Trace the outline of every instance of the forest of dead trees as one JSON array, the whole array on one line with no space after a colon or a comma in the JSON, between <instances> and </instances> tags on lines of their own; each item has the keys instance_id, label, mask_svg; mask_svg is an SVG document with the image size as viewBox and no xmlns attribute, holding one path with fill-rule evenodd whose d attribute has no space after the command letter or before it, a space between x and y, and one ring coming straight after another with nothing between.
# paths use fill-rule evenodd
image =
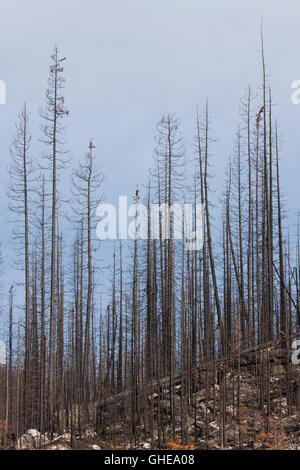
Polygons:
<instances>
[{"instance_id":1,"label":"forest of dead trees","mask_svg":"<svg viewBox=\"0 0 300 470\"><path fill-rule=\"evenodd\" d=\"M288 358L293 337L300 330L300 227L297 219L288 227L280 182L280 125L273 114L273 99L266 69L262 37L260 85L255 89L249 86L241 100L240 125L218 204L218 220L213 216L212 195L213 182L210 161L214 150L209 103L195 113L193 153L185 150L179 122L174 114L165 114L158 123L149 178L144 188L132 193L133 200L172 206L176 202L202 203L204 207L204 244L201 250L187 251L186 240L176 240L171 216L168 239L164 237L161 217L158 239L118 241L113 244L110 289L100 303L99 273L102 269L94 253L106 244L96 239L96 208L103 199L104 176L100 168L105 155L96 156L95 142L88 143L86 156L72 171L70 199L61 188L64 170L74 166L70 154L66 152L64 129L69 113L64 76L65 59L55 47L51 59L45 106L40 109L40 140L44 149L39 158L33 158L29 111L25 104L19 115L10 149L9 188L8 193L12 235L16 256L16 268L24 271L24 285L7 285L4 267L1 275L2 295L9 300L2 310L2 326L6 333L6 364L0 367L0 418L4 431L4 440L19 436L30 427L51 435L67 432L80 434L90 427L114 443L120 418L116 403L123 397L125 410L122 425L124 444L155 435L160 447L168 440L176 441L175 430L179 423L181 444L188 444L191 440L186 418L188 409L199 386L199 368L208 363L203 384L208 396L214 398L216 382L222 387L221 409L228 404L225 375L217 380L219 359L223 359L228 371L233 363L239 364L242 351L258 349L267 344L278 344L287 354L285 369L288 401L291 369ZM259 392L252 400L267 421L269 415L270 371L267 361L260 361L255 371ZM22 310L16 304L16 292L21 290L24 300ZM73 240L64 235L64 227L71 224ZM179 381L181 385L180 401L175 400ZM239 394L232 405L239 411ZM110 425L103 417L108 408Z\"/></svg>"}]
</instances>

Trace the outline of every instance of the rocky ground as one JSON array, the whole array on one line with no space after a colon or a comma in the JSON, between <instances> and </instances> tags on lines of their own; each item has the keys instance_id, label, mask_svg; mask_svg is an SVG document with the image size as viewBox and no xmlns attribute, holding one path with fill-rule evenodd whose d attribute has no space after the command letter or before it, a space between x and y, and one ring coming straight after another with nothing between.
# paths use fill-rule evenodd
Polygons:
<instances>
[{"instance_id":1,"label":"rocky ground","mask_svg":"<svg viewBox=\"0 0 300 470\"><path fill-rule=\"evenodd\" d=\"M242 371L239 377L236 371L228 371L226 375L226 397L225 402L221 399L224 395L224 380L216 382L208 397L205 387L198 390L192 398L191 402L187 408L184 420L187 438L185 445L182 445L182 425L180 409L181 405L181 385L176 385L176 407L178 411L175 421L175 439L173 438L167 398L168 390L164 390L167 397L159 403L164 416L165 439L162 448L185 449L279 449L300 450L300 408L296 405L287 405L286 377L284 373L271 376L269 384L269 392L265 399L265 405L260 410L257 404L257 398L260 390L256 378L248 371ZM47 435L41 436L37 430L31 429L21 436L17 444L17 449L40 449L53 450L86 449L92 450L111 449L158 449L158 437L156 433L149 437L145 437L144 426L140 425L138 442L132 443L126 442L126 434L120 413L120 420L113 428L111 424L106 426L105 435L98 435L93 429L86 429L81 436L75 433L71 441L71 434L55 435L51 440ZM299 368L291 380L291 391L299 385ZM157 407L157 393L147 397L152 402L155 414ZM270 410L270 416L266 417L268 406ZM238 395L240 399L240 406L238 410Z\"/></svg>"}]
</instances>

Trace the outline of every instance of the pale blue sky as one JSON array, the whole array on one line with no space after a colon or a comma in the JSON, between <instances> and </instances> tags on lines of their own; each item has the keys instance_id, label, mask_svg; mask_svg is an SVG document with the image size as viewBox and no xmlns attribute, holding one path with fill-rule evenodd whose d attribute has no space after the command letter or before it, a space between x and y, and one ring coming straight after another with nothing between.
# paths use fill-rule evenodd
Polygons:
<instances>
[{"instance_id":1,"label":"pale blue sky","mask_svg":"<svg viewBox=\"0 0 300 470\"><path fill-rule=\"evenodd\" d=\"M49 65L49 57L55 43L67 59L65 64L66 90L66 103L72 113L66 121L68 145L75 162L85 154L90 137L94 138L99 159L99 167L107 176L104 190L107 201L115 200L119 194L133 194L136 184L146 183L148 170L151 165L156 123L164 112L176 112L181 121L187 152L191 155L196 103L203 104L209 94L211 104L213 135L218 138L212 159L215 174L214 189L221 194L228 155L233 151L236 131L240 121L238 111L239 101L249 83L256 87L260 79L260 24L263 16L267 67L271 74L271 81L282 140L282 183L291 216L299 209L299 194L298 190L300 135L298 128L300 120L300 107L291 103L291 82L300 78L300 9L299 0L145 0L0 0L0 79L7 83L7 105L0 105L0 168L1 172L0 203L1 239L8 257L12 256L12 249L7 242L10 229L7 225L5 186L9 144L14 132L14 123L23 102L27 102L32 115L33 156L37 156L41 148L36 143L40 137L38 109L43 104ZM13 273L7 270L8 277Z\"/></svg>"}]
</instances>

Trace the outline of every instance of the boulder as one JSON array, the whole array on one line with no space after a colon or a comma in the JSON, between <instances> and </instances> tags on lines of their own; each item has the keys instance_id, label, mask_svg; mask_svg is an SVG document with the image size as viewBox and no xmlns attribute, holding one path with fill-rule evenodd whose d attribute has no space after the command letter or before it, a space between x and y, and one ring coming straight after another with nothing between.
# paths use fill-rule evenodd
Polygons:
<instances>
[{"instance_id":1,"label":"boulder","mask_svg":"<svg viewBox=\"0 0 300 470\"><path fill-rule=\"evenodd\" d=\"M93 444L95 445L91 445L90 448L91 449L97 451L101 450L101 448L97 445Z\"/></svg>"},{"instance_id":2,"label":"boulder","mask_svg":"<svg viewBox=\"0 0 300 470\"><path fill-rule=\"evenodd\" d=\"M39 448L41 444L41 438L42 440L42 445L48 443L49 441L45 436L41 435L41 434L38 430L34 429L30 429L26 431L26 433L21 436L18 441L18 447L21 449L30 449Z\"/></svg>"}]
</instances>

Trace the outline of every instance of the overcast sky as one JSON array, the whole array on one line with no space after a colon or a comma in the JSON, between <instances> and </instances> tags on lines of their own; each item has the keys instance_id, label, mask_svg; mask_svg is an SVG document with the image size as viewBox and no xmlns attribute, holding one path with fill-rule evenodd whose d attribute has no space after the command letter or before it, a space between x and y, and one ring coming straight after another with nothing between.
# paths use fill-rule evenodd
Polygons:
<instances>
[{"instance_id":1,"label":"overcast sky","mask_svg":"<svg viewBox=\"0 0 300 470\"><path fill-rule=\"evenodd\" d=\"M5 81L7 88L7 105L0 105L0 166L1 172L0 205L1 238L7 254L11 252L7 241L10 229L7 224L7 200L5 195L6 171L9 159L9 145L14 132L14 123L24 100L31 111L33 142L40 138L38 108L43 105L49 67L49 57L55 43L67 59L65 66L66 88L66 103L70 110L70 116L66 119L68 147L74 163L85 154L90 137L95 141L100 169L106 174L105 193L107 201L114 200L120 194L132 195L137 184L141 185L147 181L147 172L151 165L156 123L165 112L176 112L181 121L187 152L191 154L196 104L203 105L209 94L211 106L213 135L217 138L212 158L215 174L214 189L221 194L227 160L234 147L235 136L239 122L239 101L248 85L258 86L260 78L260 23L264 19L265 50L267 67L270 77L282 141L282 183L290 212L294 217L299 207L299 189L300 107L291 103L291 83L300 79L299 41L300 37L300 0L145 0L0 0L0 80ZM38 156L39 146L33 143L33 156Z\"/></svg>"}]
</instances>

